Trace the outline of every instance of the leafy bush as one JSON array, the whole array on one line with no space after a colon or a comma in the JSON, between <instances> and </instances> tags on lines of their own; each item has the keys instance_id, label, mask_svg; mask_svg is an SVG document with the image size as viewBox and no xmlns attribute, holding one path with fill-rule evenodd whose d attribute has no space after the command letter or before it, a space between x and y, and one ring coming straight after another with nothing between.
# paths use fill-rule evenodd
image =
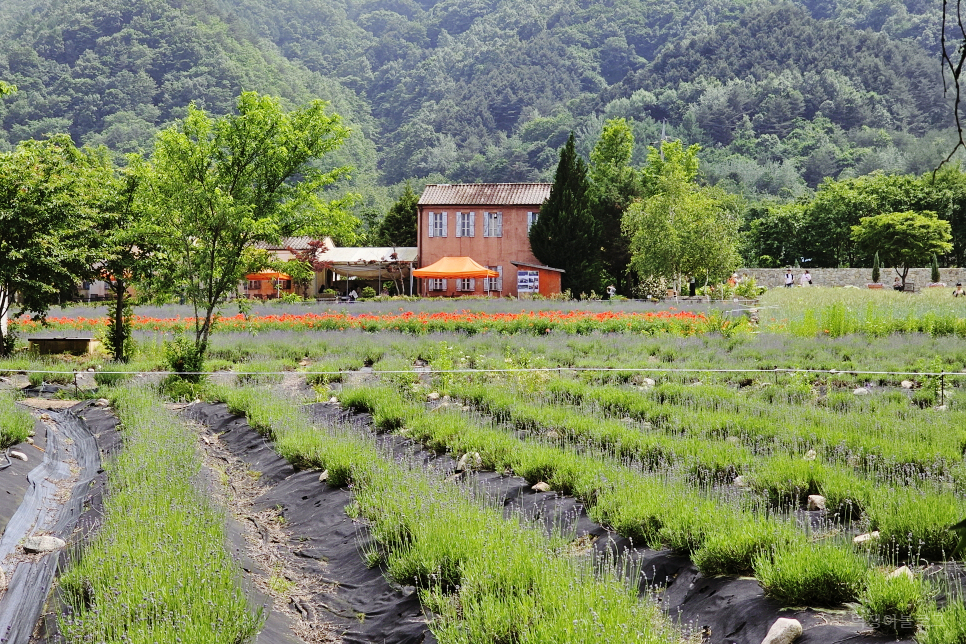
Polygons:
<instances>
[{"instance_id":1,"label":"leafy bush","mask_svg":"<svg viewBox=\"0 0 966 644\"><path fill-rule=\"evenodd\" d=\"M204 355L192 341L183 335L179 335L173 340L164 344L164 353L165 359L171 370L175 372L176 377L191 383L200 383L203 379L203 375L199 373L204 370Z\"/></svg>"},{"instance_id":2,"label":"leafy bush","mask_svg":"<svg viewBox=\"0 0 966 644\"><path fill-rule=\"evenodd\" d=\"M112 367L109 367L95 372L94 377L95 383L99 386L113 386L121 382L130 378L132 374L120 373L116 371L111 371ZM124 365L112 368L114 368L126 370Z\"/></svg>"},{"instance_id":3,"label":"leafy bush","mask_svg":"<svg viewBox=\"0 0 966 644\"><path fill-rule=\"evenodd\" d=\"M375 289L370 286L365 286L367 287L362 288L360 292L360 299L370 299L375 297L376 293Z\"/></svg>"},{"instance_id":4,"label":"leafy bush","mask_svg":"<svg viewBox=\"0 0 966 644\"><path fill-rule=\"evenodd\" d=\"M74 383L74 372L34 372L29 374L28 379L32 387L38 387L45 383L50 384L70 385Z\"/></svg>"}]
</instances>

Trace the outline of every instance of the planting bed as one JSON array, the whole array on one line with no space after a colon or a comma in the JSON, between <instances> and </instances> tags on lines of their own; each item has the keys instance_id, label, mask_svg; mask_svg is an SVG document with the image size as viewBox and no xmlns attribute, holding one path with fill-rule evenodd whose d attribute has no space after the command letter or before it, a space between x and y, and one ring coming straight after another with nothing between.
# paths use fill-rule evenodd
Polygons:
<instances>
[{"instance_id":1,"label":"planting bed","mask_svg":"<svg viewBox=\"0 0 966 644\"><path fill-rule=\"evenodd\" d=\"M636 304L625 312L599 303L571 315L477 303L467 312L432 303L409 313L386 303L316 316L292 314L226 321L212 339L207 367L218 374L205 386L175 390L175 395L228 403L187 405L189 416L201 422L210 471L168 466L166 486L180 477L196 486L222 477L248 505L233 505L241 526L217 511L202 523L229 526L210 538L230 541L233 555L278 606L264 626L233 599L246 628L231 636L241 642L261 627L260 641L288 641L288 626L305 641L326 641L326 621L349 642L643 641L758 644L777 617L796 617L806 627L801 642L966 642L961 567L948 561L959 542L949 527L966 516L966 321L944 298L882 298L814 289L814 294L767 294L759 323L706 309L685 314ZM89 379L104 384L159 382L164 375L129 376L117 365L19 360L0 362L1 386L10 386L20 370L97 370ZM133 371L162 370L161 336L143 321ZM64 606L83 611L84 581L103 574L72 562L64 578ZM162 426L174 422L153 403L119 387L119 408L133 426L141 409ZM243 534L260 534L255 561L246 560ZM165 452L197 437L190 432L161 440ZM158 314L159 330L177 328L182 321ZM857 546L854 537L870 533L878 537ZM29 375L33 384L59 378Z\"/></svg>"},{"instance_id":2,"label":"planting bed","mask_svg":"<svg viewBox=\"0 0 966 644\"><path fill-rule=\"evenodd\" d=\"M913 641L869 634L866 623L842 615L808 609L783 609L780 603L766 598L756 580L746 578L703 576L688 557L668 551L643 547L590 519L583 504L573 498L554 492L533 491L531 481L499 472L458 469L458 459L433 451L402 437L382 434L378 440L401 458L419 458L442 476L455 477L462 485L478 491L488 502L504 507L507 517L523 517L541 523L547 532L566 534L582 557L626 560L628 569L639 573L638 588L643 598L654 593L663 610L688 633L699 633L710 642L727 642L731 644L759 644L773 622L780 617L793 617L800 620L807 630L799 642L807 643ZM335 412L331 404L315 404L308 410L318 424L332 423ZM354 418L356 427L374 429L369 414L360 414Z\"/></svg>"}]
</instances>

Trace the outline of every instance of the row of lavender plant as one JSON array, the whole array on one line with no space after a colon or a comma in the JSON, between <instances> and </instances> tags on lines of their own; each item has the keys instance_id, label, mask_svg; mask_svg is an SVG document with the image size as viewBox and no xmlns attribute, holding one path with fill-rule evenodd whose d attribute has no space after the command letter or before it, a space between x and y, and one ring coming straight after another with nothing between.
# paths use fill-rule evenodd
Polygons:
<instances>
[{"instance_id":1,"label":"row of lavender plant","mask_svg":"<svg viewBox=\"0 0 966 644\"><path fill-rule=\"evenodd\" d=\"M650 599L638 599L636 589L610 563L566 556L562 538L547 538L540 527L529 527L519 518L506 520L501 508L489 507L463 489L378 453L371 439L339 426L313 427L290 401L268 398L253 389L218 388L210 394L225 400L233 411L247 414L251 424L274 439L277 450L298 466L326 469L328 485L352 485L357 499L351 512L368 520L380 547L364 554L371 565L381 564L395 581L418 586L423 603L435 616L430 626L439 642L490 643L495 641L640 642L669 643L680 639Z\"/></svg>"},{"instance_id":2,"label":"row of lavender plant","mask_svg":"<svg viewBox=\"0 0 966 644\"><path fill-rule=\"evenodd\" d=\"M226 548L226 514L206 493L194 434L162 404L155 394L144 388L115 389L111 394L120 419L125 449L107 465L109 494L104 500L104 521L97 535L75 555L60 580L60 589L69 609L60 617L60 627L67 642L141 643L174 642L205 644L237 644L253 640L262 624L262 610L250 606L241 587L241 572Z\"/></svg>"},{"instance_id":3,"label":"row of lavender plant","mask_svg":"<svg viewBox=\"0 0 966 644\"><path fill-rule=\"evenodd\" d=\"M796 529L789 521L755 511L753 506L744 510L706 490L697 492L681 479L667 474L643 473L589 449L563 450L547 443L523 441L507 433L482 426L448 410L429 412L388 388L353 388L339 395L344 404L373 414L376 423L420 440L430 448L460 453L479 452L484 467L515 472L532 482L545 481L560 492L575 495L589 505L591 516L631 537L689 553L701 569L710 574L753 571L770 595L788 604L826 606L859 599L865 617L885 631L901 623L914 624L935 607L928 601L934 590L917 576L912 582L888 578L878 566L884 561L871 550L856 550L849 540L830 532L815 541ZM901 520L910 510L901 501L894 506L889 517ZM944 612L942 623L966 630L966 622L957 622ZM914 518L923 521L938 508L928 505ZM902 555L895 551L916 548L893 543L890 561ZM907 605L918 607L910 618ZM882 525L889 534L901 532Z\"/></svg>"}]
</instances>

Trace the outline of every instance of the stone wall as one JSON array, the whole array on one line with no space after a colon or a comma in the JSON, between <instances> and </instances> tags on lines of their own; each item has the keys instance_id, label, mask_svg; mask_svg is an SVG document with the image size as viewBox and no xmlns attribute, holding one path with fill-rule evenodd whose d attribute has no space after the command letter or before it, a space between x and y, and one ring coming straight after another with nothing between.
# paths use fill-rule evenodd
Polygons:
<instances>
[{"instance_id":1,"label":"stone wall","mask_svg":"<svg viewBox=\"0 0 966 644\"><path fill-rule=\"evenodd\" d=\"M871 268L816 268L810 270L813 285L829 287L855 286L863 288L871 281ZM741 269L737 270L739 276L746 274L755 279L757 284L770 288L783 287L786 268L766 269ZM941 281L952 287L958 282L966 283L966 268L940 268ZM930 282L931 268L911 268L906 280L913 282L918 290ZM892 285L896 274L893 268L881 268L880 273L880 280L888 289ZM795 285L799 286L799 279L804 269L793 268L792 272L795 278Z\"/></svg>"}]
</instances>

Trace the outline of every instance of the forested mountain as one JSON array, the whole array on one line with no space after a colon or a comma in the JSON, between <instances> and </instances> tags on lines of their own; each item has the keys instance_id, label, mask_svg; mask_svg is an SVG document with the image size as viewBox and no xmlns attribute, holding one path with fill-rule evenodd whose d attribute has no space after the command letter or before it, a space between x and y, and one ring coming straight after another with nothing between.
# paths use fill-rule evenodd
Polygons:
<instances>
[{"instance_id":1,"label":"forested mountain","mask_svg":"<svg viewBox=\"0 0 966 644\"><path fill-rule=\"evenodd\" d=\"M570 130L576 131L578 148L586 157L607 118L627 117L638 143L634 161L642 163L647 147L664 137L702 144L705 178L751 195L795 196L829 176L854 176L880 169L890 172L923 172L947 151L951 113L943 94L938 55L939 4L922 0L800 0L775 3L762 0L246 0L4 0L0 5L0 78L16 84L21 91L0 104L0 148L51 132L69 132L79 143L104 144L119 152L148 150L154 131L181 115L190 100L217 114L227 112L243 88L280 95L292 105L317 97L328 99L356 132L337 162L355 165L353 189L365 194L369 205L386 206L385 187L406 180L519 181L549 179Z\"/></svg>"}]
</instances>

